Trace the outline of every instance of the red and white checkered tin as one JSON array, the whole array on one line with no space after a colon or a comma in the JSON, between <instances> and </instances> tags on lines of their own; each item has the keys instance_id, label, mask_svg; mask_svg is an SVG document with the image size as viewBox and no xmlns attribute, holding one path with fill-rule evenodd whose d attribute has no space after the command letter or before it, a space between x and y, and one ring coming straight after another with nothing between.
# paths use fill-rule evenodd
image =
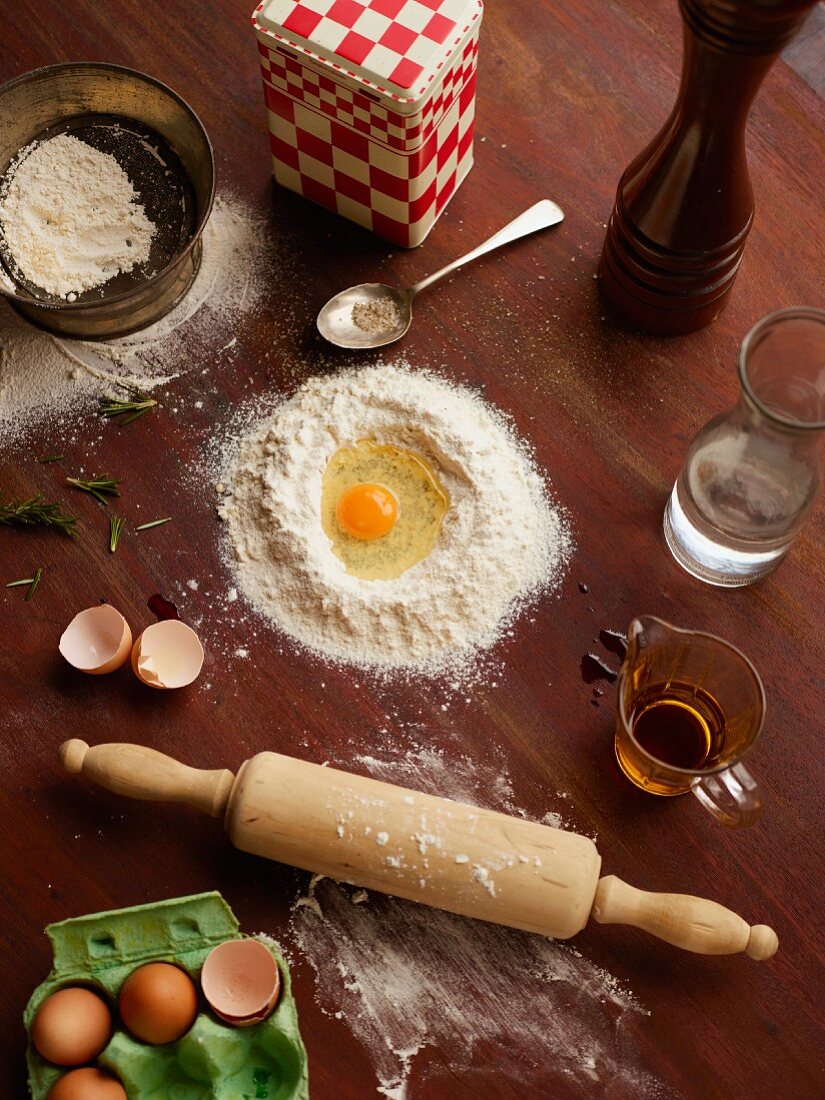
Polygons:
<instances>
[{"instance_id":1,"label":"red and white checkered tin","mask_svg":"<svg viewBox=\"0 0 825 1100\"><path fill-rule=\"evenodd\" d=\"M482 0L262 0L253 15L263 79L275 176L277 182L407 248L420 244L471 167L478 37L483 11Z\"/></svg>"}]
</instances>

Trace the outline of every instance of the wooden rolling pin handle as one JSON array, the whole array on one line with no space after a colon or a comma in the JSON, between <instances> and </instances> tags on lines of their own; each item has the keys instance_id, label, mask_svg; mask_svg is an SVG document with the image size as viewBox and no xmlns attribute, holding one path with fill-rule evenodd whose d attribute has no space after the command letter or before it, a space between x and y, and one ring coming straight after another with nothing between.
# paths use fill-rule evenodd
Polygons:
<instances>
[{"instance_id":1,"label":"wooden rolling pin handle","mask_svg":"<svg viewBox=\"0 0 825 1100\"><path fill-rule=\"evenodd\" d=\"M121 796L144 800L182 802L216 817L224 813L234 781L233 772L223 769L210 771L194 769L149 748L128 744L104 744L91 747L82 740L73 739L63 743L59 751L60 762L67 773L84 775L99 785Z\"/></svg>"},{"instance_id":2,"label":"wooden rolling pin handle","mask_svg":"<svg viewBox=\"0 0 825 1100\"><path fill-rule=\"evenodd\" d=\"M761 961L771 958L778 950L778 938L772 929L764 925L750 926L739 916L715 902L690 895L645 892L628 885L614 875L599 879L592 914L597 922L607 924L625 924L639 928L677 947L698 953L712 955L744 952L750 958Z\"/></svg>"}]
</instances>

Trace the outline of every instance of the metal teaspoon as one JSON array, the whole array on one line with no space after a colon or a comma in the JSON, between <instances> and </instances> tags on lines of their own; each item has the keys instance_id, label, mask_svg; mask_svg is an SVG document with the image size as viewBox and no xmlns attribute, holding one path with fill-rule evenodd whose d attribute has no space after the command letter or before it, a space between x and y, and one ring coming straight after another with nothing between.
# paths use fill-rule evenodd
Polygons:
<instances>
[{"instance_id":1,"label":"metal teaspoon","mask_svg":"<svg viewBox=\"0 0 825 1100\"><path fill-rule=\"evenodd\" d=\"M364 283L349 288L332 297L323 307L317 316L317 327L322 336L331 343L342 348L364 349L381 347L396 341L406 334L412 320L412 302L417 294L466 264L502 246L513 242L523 237L561 222L564 217L563 211L552 201L544 199L529 208L472 251L408 288L404 289L378 283ZM360 303L366 304L386 298L394 304L398 319L390 328L376 332L368 332L353 321L353 307Z\"/></svg>"}]
</instances>

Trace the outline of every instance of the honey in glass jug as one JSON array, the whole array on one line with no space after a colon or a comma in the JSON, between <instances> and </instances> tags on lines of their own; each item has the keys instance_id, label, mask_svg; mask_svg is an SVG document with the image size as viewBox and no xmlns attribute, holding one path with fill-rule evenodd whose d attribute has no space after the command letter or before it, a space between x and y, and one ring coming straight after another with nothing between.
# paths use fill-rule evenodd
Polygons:
<instances>
[{"instance_id":1,"label":"honey in glass jug","mask_svg":"<svg viewBox=\"0 0 825 1100\"><path fill-rule=\"evenodd\" d=\"M712 815L727 825L740 826L755 823L762 805L756 782L741 761L759 736L765 716L765 697L762 682L753 665L738 649L712 634L677 628L653 616L642 616L632 621L627 635L628 649L619 678L615 743L616 756L624 775L643 790L663 797L691 792Z\"/></svg>"}]
</instances>

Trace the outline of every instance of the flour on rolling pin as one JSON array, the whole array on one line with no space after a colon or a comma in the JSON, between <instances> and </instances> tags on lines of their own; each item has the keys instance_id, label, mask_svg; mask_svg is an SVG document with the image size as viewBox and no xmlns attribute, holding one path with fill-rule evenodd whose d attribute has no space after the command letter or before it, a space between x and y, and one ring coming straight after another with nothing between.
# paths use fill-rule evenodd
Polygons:
<instances>
[{"instance_id":1,"label":"flour on rolling pin","mask_svg":"<svg viewBox=\"0 0 825 1100\"><path fill-rule=\"evenodd\" d=\"M492 858L484 856L485 862L475 862L462 847L449 844L441 815L417 810L414 792L404 796L404 804L410 808L406 826L395 835L376 825L364 823L365 819L381 822L386 805L381 799L371 799L347 793L351 799L359 804L359 814L354 810L339 811L337 806L326 805L336 822L336 834L341 840L355 839L356 832L385 850L380 858L385 865L402 876L407 873L417 878L419 886L426 887L431 883L431 864L441 859L451 860L454 864L465 867L467 883L480 885L492 898L496 898L495 873L520 863L526 865L536 874L543 863L541 857L502 849ZM468 837L475 836L482 811L467 813Z\"/></svg>"}]
</instances>

